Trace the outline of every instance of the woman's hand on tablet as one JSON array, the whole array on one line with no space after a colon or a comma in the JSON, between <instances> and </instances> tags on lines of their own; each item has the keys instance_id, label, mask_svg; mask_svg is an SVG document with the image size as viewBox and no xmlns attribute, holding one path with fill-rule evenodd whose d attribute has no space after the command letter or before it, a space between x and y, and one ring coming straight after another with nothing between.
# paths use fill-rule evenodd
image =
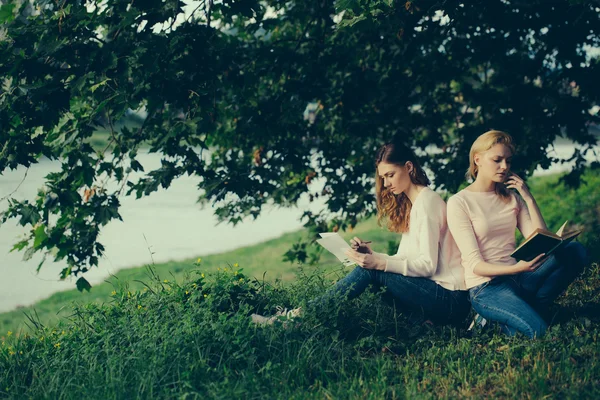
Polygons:
<instances>
[{"instance_id":1,"label":"woman's hand on tablet","mask_svg":"<svg viewBox=\"0 0 600 400\"><path fill-rule=\"evenodd\" d=\"M385 270L386 266L386 260L374 254L369 254L361 253L355 250L347 250L346 254L351 260L355 262L361 267L366 269L381 270Z\"/></svg>"}]
</instances>

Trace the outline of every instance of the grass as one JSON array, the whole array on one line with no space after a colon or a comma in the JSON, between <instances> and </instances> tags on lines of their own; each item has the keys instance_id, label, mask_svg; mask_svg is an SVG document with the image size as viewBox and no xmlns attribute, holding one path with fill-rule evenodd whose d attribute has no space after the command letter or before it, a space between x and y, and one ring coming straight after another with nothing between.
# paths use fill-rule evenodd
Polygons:
<instances>
[{"instance_id":1,"label":"grass","mask_svg":"<svg viewBox=\"0 0 600 400\"><path fill-rule=\"evenodd\" d=\"M282 254L304 234L300 232L284 235L277 239L224 254L203 256L200 265L191 260L122 271L108 283L95 286L90 293L64 292L34 306L40 318L32 317L31 330L23 330L23 310L0 316L3 336L0 345L0 396L10 398L266 398L491 398L598 398L600 394L600 278L599 257L554 305L555 320L546 337L533 341L523 337L507 338L493 329L468 337L463 327L428 327L391 308L372 292L351 301L342 299L328 309L308 312L299 324L259 328L248 322L250 312L273 313L276 305L298 306L321 293L344 273L331 258L324 257L318 267L290 265L281 261ZM597 242L597 213L599 177L592 171L585 173L588 184L574 191L557 184L557 176L532 180L531 187L551 228L568 218L587 229L580 239L587 244ZM371 219L344 236L356 235L373 239L378 251L387 251L387 242L398 238L379 229ZM48 319L62 306L63 319L57 325Z\"/></svg>"},{"instance_id":2,"label":"grass","mask_svg":"<svg viewBox=\"0 0 600 400\"><path fill-rule=\"evenodd\" d=\"M381 301L375 293L367 293L352 302L343 300L321 313L308 313L299 324L262 328L251 325L248 315L254 311L272 312L274 305L297 305L326 289L331 281L321 279L321 272L301 276L296 281L285 284L267 284L248 277L236 270L220 271L210 275L192 274L182 282L147 277L147 290L116 289L110 300L101 305L92 303L75 307L70 320L55 327L41 327L31 335L24 334L5 337L0 346L0 395L10 398L38 397L63 398L441 398L472 397L529 398L596 398L600 393L600 365L598 361L599 319L599 271L596 263L559 300L557 322L543 339L532 341L523 337L507 338L494 331L482 332L469 339L461 328L416 325Z\"/></svg>"}]
</instances>

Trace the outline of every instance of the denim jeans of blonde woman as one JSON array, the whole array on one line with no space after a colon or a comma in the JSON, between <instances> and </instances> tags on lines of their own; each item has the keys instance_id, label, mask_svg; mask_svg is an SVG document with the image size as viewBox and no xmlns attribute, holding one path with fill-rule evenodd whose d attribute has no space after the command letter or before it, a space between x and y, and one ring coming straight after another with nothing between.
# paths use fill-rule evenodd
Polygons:
<instances>
[{"instance_id":1,"label":"denim jeans of blonde woman","mask_svg":"<svg viewBox=\"0 0 600 400\"><path fill-rule=\"evenodd\" d=\"M489 321L495 321L499 323L504 333L512 336L519 332L531 338L543 336L548 326L547 321L542 317L556 298L563 292L589 262L588 253L584 246L577 242L571 242L562 249L554 253L539 267L534 271L508 276L496 277L490 281L470 289L469 296L474 310Z\"/></svg>"}]
</instances>

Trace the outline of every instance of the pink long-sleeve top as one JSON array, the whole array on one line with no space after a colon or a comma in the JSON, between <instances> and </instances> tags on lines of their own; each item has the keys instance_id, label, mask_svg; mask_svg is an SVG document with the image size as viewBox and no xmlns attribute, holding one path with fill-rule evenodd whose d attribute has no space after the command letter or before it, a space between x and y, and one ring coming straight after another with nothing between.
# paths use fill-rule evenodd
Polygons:
<instances>
[{"instance_id":1,"label":"pink long-sleeve top","mask_svg":"<svg viewBox=\"0 0 600 400\"><path fill-rule=\"evenodd\" d=\"M464 189L447 200L447 219L449 228L460 250L465 276L465 281L467 289L471 288L491 280L493 278L477 275L474 271L475 266L482 261L493 264L510 266L518 262L509 255L516 249L515 231L517 227L526 238L533 232L533 224L527 206L521 198L512 192L508 200L502 198L494 192L475 192Z\"/></svg>"},{"instance_id":2,"label":"pink long-sleeve top","mask_svg":"<svg viewBox=\"0 0 600 400\"><path fill-rule=\"evenodd\" d=\"M465 290L464 275L460 260L460 253L448 228L446 218L446 204L438 194L426 187L421 190L412 206L410 214L409 232L404 233L396 255L392 256L377 253L386 259L386 272L391 272L413 277L427 277L448 290Z\"/></svg>"}]
</instances>

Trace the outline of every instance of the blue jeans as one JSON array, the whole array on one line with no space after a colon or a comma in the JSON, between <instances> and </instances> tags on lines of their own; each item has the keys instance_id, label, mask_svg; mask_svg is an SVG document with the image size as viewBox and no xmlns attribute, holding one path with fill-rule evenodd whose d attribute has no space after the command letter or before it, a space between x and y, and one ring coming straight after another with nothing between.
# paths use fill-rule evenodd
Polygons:
<instances>
[{"instance_id":1,"label":"blue jeans","mask_svg":"<svg viewBox=\"0 0 600 400\"><path fill-rule=\"evenodd\" d=\"M330 302L343 298L352 299L357 297L365 291L370 284L379 287L386 287L385 296L403 311L420 312L426 317L440 323L463 323L470 310L467 291L454 291L446 289L429 279L418 277L409 277L399 274L357 267L325 292L324 295L307 303L309 307L321 307Z\"/></svg>"},{"instance_id":2,"label":"blue jeans","mask_svg":"<svg viewBox=\"0 0 600 400\"><path fill-rule=\"evenodd\" d=\"M516 275L496 277L490 281L469 289L471 303L476 312L488 320L499 322L504 333L512 336L520 332L531 338L543 336L547 328L548 324L540 314L544 314L553 302L577 276L589 262L588 253L584 246L577 242L571 242L558 252L556 252L534 271L522 273Z\"/></svg>"}]
</instances>

